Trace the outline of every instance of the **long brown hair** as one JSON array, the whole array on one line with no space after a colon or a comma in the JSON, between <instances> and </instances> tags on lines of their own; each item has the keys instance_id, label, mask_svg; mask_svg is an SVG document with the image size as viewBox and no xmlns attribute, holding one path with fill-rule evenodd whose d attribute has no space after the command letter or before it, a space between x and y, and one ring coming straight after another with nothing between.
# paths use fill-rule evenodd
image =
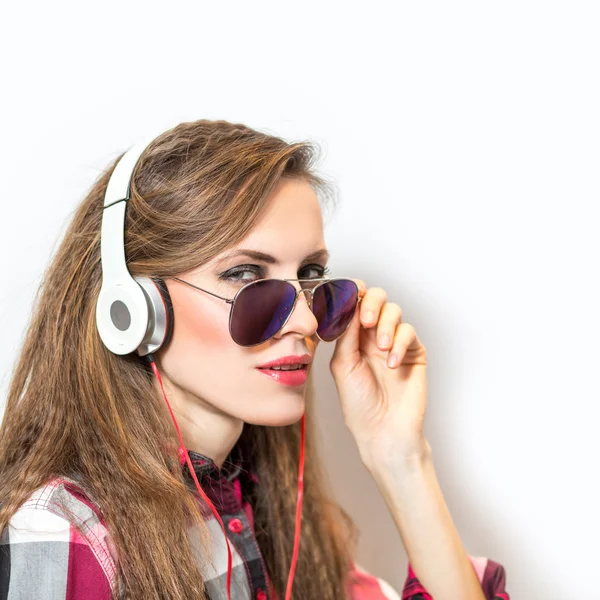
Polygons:
<instances>
[{"instance_id":1,"label":"long brown hair","mask_svg":"<svg viewBox=\"0 0 600 600\"><path fill-rule=\"evenodd\" d=\"M177 456L178 440L163 397L156 392L153 373L137 354L115 356L102 344L96 328L95 305L101 284L100 239L103 200L108 180L120 155L99 177L75 211L65 235L47 269L34 302L34 309L10 382L4 419L0 429L0 532L4 529L17 508L40 486L57 476L76 477L100 508L118 555L117 570L127 598L205 599L204 585L189 542L188 528L192 522L209 554L208 529L198 510L198 499L184 483ZM313 170L318 148L308 142L291 143L236 123L202 120L180 124L156 138L142 155L135 169L126 216L125 245L128 268L133 276L166 277L193 269L241 241L260 217L271 189L283 176L308 181L322 198L336 201L329 182ZM328 489L315 440L314 389L310 377L307 391L305 481L301 541L294 583L294 599L345 600L345 579L357 537L356 526ZM300 421L288 426L270 427L245 424L241 439L248 445L259 482L252 499L257 540L278 596L284 598L294 539L300 435Z\"/></svg>"}]
</instances>

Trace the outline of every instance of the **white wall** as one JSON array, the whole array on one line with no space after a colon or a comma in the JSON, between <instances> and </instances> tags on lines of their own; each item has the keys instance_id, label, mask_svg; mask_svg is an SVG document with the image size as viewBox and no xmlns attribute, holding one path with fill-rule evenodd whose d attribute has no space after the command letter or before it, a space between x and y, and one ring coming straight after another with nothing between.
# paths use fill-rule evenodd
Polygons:
<instances>
[{"instance_id":1,"label":"white wall","mask_svg":"<svg viewBox=\"0 0 600 600\"><path fill-rule=\"evenodd\" d=\"M320 167L337 181L342 201L326 232L334 272L364 279L368 286L382 286L399 305L429 351L429 406L425 425L446 499L468 553L491 557L505 566L511 599L600 598L597 580L600 493L598 476L600 400L598 378L600 322L598 206L600 145L599 10L596 2L519 2L319 3L173 3L121 2L71 3L17 3L2 9L1 178L0 254L2 281L0 292L0 392L2 399L40 277L77 203L105 165L146 133L181 120L222 117L296 139L312 138L327 150ZM406 558L399 535L342 422L327 362L334 347L324 344L317 366L328 463L342 501L362 528L361 557L363 564L400 589L405 578Z\"/></svg>"}]
</instances>

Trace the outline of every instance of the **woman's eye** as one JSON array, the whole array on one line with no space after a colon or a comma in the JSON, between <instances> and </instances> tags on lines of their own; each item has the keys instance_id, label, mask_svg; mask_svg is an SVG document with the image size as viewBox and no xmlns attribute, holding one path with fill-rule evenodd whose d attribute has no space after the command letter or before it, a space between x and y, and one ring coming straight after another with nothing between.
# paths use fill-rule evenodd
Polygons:
<instances>
[{"instance_id":1,"label":"woman's eye","mask_svg":"<svg viewBox=\"0 0 600 600\"><path fill-rule=\"evenodd\" d=\"M237 271L224 274L225 275L219 276L223 279L234 282L238 281L243 282L249 282L255 279L261 279L260 275L257 275L256 271L248 269L242 269ZM246 273L249 273L255 276L248 278L241 276Z\"/></svg>"},{"instance_id":2,"label":"woman's eye","mask_svg":"<svg viewBox=\"0 0 600 600\"><path fill-rule=\"evenodd\" d=\"M226 281L248 283L255 280L266 278L264 270L258 267L240 268L234 271L233 270L218 276ZM304 279L321 278L325 276L329 273L329 268L318 265L311 265L300 269L298 276L299 279ZM244 276L244 274L249 274L248 276Z\"/></svg>"},{"instance_id":3,"label":"woman's eye","mask_svg":"<svg viewBox=\"0 0 600 600\"><path fill-rule=\"evenodd\" d=\"M317 265L313 265L305 268L299 273L299 278L306 278L308 279L325 277L329 272L329 268ZM305 274L311 271L315 272L315 275L311 275Z\"/></svg>"}]
</instances>

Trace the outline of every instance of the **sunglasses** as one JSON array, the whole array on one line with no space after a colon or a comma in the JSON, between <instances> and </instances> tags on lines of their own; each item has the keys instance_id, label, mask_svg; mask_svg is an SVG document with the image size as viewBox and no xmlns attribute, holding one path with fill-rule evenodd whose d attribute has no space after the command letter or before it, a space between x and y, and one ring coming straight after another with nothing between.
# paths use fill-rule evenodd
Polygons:
<instances>
[{"instance_id":1,"label":"sunglasses","mask_svg":"<svg viewBox=\"0 0 600 600\"><path fill-rule=\"evenodd\" d=\"M317 335L322 341L330 342L341 336L347 329L360 301L358 285L352 280L344 278L282 279L263 279L248 283L238 291L233 299L227 299L176 277L170 278L221 299L232 305L230 312L229 329L231 337L238 345L248 347L260 344L268 340L284 327L291 315L299 294L306 292L310 293L309 305L318 322ZM291 281L301 281L301 289L297 290Z\"/></svg>"}]
</instances>

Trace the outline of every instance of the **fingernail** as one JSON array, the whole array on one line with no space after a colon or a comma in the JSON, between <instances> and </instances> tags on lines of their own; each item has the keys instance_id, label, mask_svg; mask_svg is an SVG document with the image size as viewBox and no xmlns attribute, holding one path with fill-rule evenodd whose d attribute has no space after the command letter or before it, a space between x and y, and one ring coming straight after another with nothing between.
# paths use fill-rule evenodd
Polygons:
<instances>
[{"instance_id":1,"label":"fingernail","mask_svg":"<svg viewBox=\"0 0 600 600\"><path fill-rule=\"evenodd\" d=\"M379 337L379 345L383 347L387 346L389 343L389 336L385 335L383 335Z\"/></svg>"},{"instance_id":2,"label":"fingernail","mask_svg":"<svg viewBox=\"0 0 600 600\"><path fill-rule=\"evenodd\" d=\"M390 367L395 367L398 363L399 358L397 354L392 354L388 357L387 366Z\"/></svg>"},{"instance_id":3,"label":"fingernail","mask_svg":"<svg viewBox=\"0 0 600 600\"><path fill-rule=\"evenodd\" d=\"M372 322L374 319L374 314L372 311L368 311L365 313L364 320L367 322Z\"/></svg>"}]
</instances>

